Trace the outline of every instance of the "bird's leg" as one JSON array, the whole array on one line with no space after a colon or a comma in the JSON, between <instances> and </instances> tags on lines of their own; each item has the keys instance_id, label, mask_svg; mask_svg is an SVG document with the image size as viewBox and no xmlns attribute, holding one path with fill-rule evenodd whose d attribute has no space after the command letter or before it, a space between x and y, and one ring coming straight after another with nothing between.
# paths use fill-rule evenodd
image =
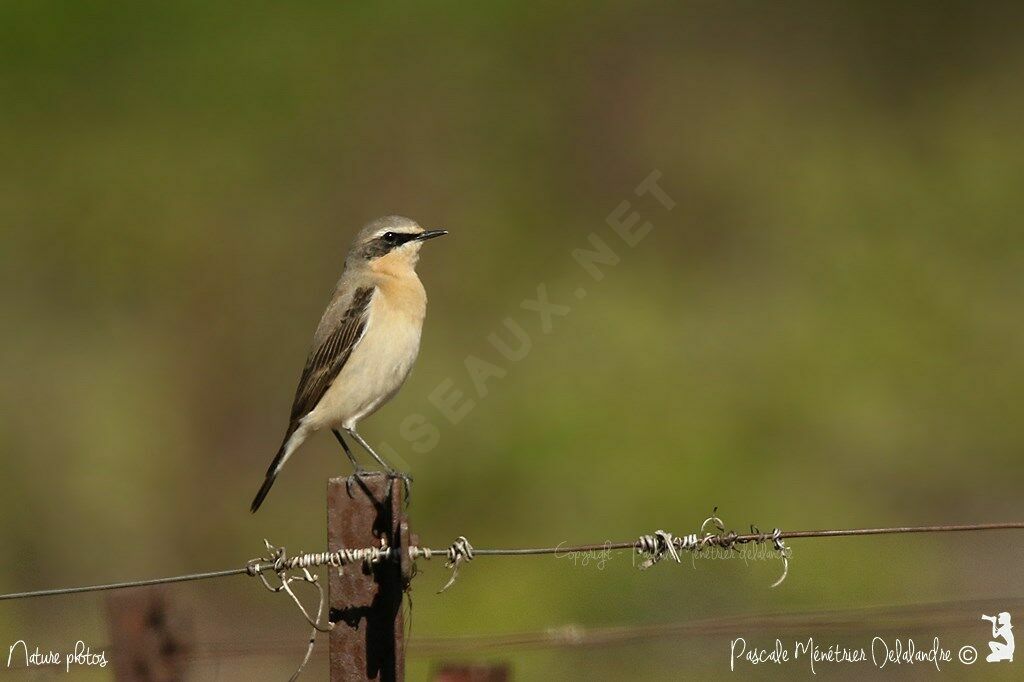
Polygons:
<instances>
[{"instance_id":1,"label":"bird's leg","mask_svg":"<svg viewBox=\"0 0 1024 682\"><path fill-rule=\"evenodd\" d=\"M382 457L378 455L368 443L356 432L354 428L346 428L346 432L362 446L385 470L390 477L400 478L403 482L405 489L406 497L408 500L410 485L413 479L407 474L393 469Z\"/></svg>"},{"instance_id":2,"label":"bird's leg","mask_svg":"<svg viewBox=\"0 0 1024 682\"><path fill-rule=\"evenodd\" d=\"M354 473L356 477L364 475L365 470L355 457L340 432L336 429L331 429L336 438L341 445L346 455L352 464L354 469ZM352 498L352 477L348 477L346 484L347 492Z\"/></svg>"},{"instance_id":3,"label":"bird's leg","mask_svg":"<svg viewBox=\"0 0 1024 682\"><path fill-rule=\"evenodd\" d=\"M356 474L362 474L364 470L361 464L357 461L340 432L336 429L331 429L338 441L341 445L346 455L352 464Z\"/></svg>"}]
</instances>

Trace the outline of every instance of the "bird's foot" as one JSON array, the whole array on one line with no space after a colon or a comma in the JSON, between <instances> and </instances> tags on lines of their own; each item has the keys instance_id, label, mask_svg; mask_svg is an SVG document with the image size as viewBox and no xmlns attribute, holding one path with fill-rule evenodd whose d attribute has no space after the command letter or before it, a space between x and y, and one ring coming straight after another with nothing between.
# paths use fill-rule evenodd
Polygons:
<instances>
[{"instance_id":1,"label":"bird's foot","mask_svg":"<svg viewBox=\"0 0 1024 682\"><path fill-rule=\"evenodd\" d=\"M353 492L353 484L359 479L368 476L373 476L382 475L382 472L374 471L370 471L360 466L355 469L353 474L346 479L346 486L347 492L350 498L354 497Z\"/></svg>"},{"instance_id":2,"label":"bird's foot","mask_svg":"<svg viewBox=\"0 0 1024 682\"><path fill-rule=\"evenodd\" d=\"M405 502L406 506L408 506L410 499L411 483L413 482L413 478L408 474L395 470L389 470L388 473L389 478L401 479L403 483Z\"/></svg>"}]
</instances>

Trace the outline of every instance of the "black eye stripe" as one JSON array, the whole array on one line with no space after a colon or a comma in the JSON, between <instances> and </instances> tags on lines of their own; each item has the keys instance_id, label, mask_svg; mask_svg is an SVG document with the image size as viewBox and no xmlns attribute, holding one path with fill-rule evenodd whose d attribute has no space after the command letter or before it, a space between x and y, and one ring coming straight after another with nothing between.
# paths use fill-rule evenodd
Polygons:
<instances>
[{"instance_id":1,"label":"black eye stripe","mask_svg":"<svg viewBox=\"0 0 1024 682\"><path fill-rule=\"evenodd\" d=\"M379 237L380 241L389 246L394 247L401 245L419 238L419 233L400 233L388 232Z\"/></svg>"},{"instance_id":2,"label":"black eye stripe","mask_svg":"<svg viewBox=\"0 0 1024 682\"><path fill-rule=\"evenodd\" d=\"M406 243L420 238L420 233L389 232L385 232L367 242L362 246L361 253L364 258L371 259L383 256Z\"/></svg>"}]
</instances>

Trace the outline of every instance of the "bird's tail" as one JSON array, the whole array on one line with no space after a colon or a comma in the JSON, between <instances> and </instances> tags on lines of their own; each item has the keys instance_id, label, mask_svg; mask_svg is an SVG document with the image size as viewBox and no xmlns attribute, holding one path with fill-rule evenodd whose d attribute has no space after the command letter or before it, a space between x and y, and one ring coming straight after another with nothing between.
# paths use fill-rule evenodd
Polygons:
<instances>
[{"instance_id":1,"label":"bird's tail","mask_svg":"<svg viewBox=\"0 0 1024 682\"><path fill-rule=\"evenodd\" d=\"M303 430L291 428L288 433L268 469L264 480L259 490L253 500L250 509L251 513L255 513L260 507L270 490L280 470L291 454L304 439Z\"/></svg>"},{"instance_id":2,"label":"bird's tail","mask_svg":"<svg viewBox=\"0 0 1024 682\"><path fill-rule=\"evenodd\" d=\"M253 500L250 509L251 513L255 513L259 508L269 492L276 478L276 472L268 472L263 483Z\"/></svg>"}]
</instances>

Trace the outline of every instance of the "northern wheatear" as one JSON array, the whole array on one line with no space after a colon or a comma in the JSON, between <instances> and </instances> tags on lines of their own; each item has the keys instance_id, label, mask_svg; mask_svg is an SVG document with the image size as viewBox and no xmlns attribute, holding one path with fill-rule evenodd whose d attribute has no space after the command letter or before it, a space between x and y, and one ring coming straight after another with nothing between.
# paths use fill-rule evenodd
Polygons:
<instances>
[{"instance_id":1,"label":"northern wheatear","mask_svg":"<svg viewBox=\"0 0 1024 682\"><path fill-rule=\"evenodd\" d=\"M363 471L343 438L341 430L353 438L391 475L398 475L356 431L357 422L374 412L396 394L407 377L418 354L427 300L425 290L415 271L422 242L448 233L444 230L424 230L413 220L398 216L386 216L367 225L359 232L345 261L342 274L314 335L312 346L296 392L285 437L250 508L253 513L259 508L284 463L311 434L326 427L332 430L358 474Z\"/></svg>"}]
</instances>

